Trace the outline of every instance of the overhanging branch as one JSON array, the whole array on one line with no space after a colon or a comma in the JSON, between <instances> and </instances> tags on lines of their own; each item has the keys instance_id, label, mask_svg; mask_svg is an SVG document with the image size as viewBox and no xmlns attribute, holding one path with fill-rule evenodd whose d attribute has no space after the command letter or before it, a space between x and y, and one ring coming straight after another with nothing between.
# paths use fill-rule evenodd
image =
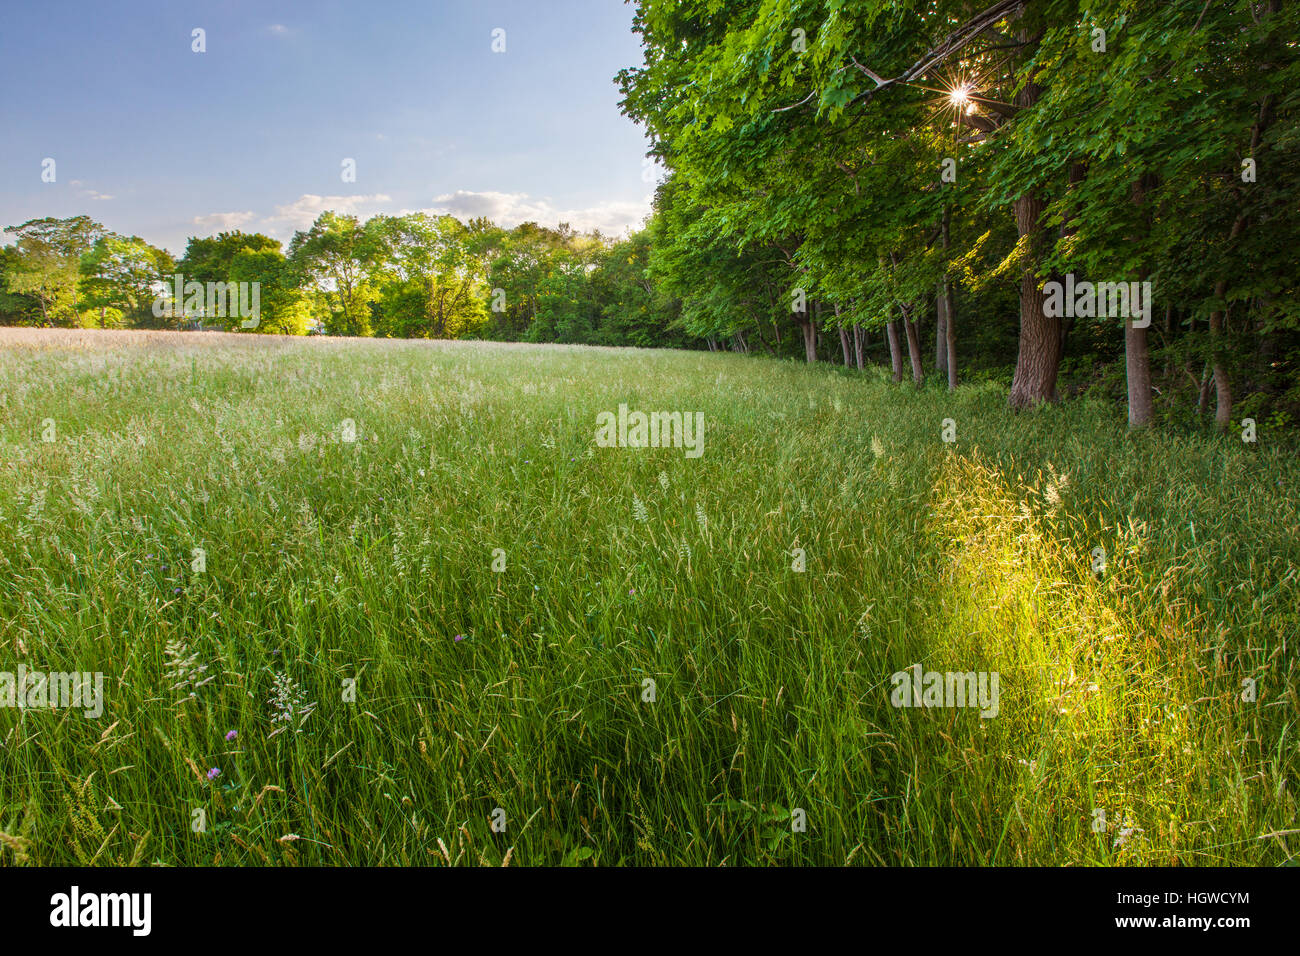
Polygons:
<instances>
[{"instance_id":1,"label":"overhanging branch","mask_svg":"<svg viewBox=\"0 0 1300 956\"><path fill-rule=\"evenodd\" d=\"M991 29L999 22L1022 10L1027 0L999 0L949 34L940 44L930 50L908 70L896 77L886 80L853 59L853 64L876 83L876 87L861 94L853 100L868 99L879 90L897 83L910 83L961 51L984 32Z\"/></svg>"}]
</instances>

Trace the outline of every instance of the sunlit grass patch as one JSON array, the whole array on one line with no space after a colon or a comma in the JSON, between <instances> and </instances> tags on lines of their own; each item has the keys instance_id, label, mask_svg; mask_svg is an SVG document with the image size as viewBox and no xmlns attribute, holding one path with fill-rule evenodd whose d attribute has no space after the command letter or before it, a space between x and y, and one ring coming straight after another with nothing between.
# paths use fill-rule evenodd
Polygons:
<instances>
[{"instance_id":1,"label":"sunlit grass patch","mask_svg":"<svg viewBox=\"0 0 1300 956\"><path fill-rule=\"evenodd\" d=\"M1049 516L1059 505L1056 474L1020 497L995 468L978 459L953 455L940 476L936 530L947 539L951 560L942 600L944 615L935 660L953 656L967 668L1000 670L1004 695L999 716L989 722L964 783L984 795L984 812L973 819L998 834L993 863L1048 859L1056 863L1140 863L1225 862L1266 849L1246 846L1292 819L1295 803L1286 789L1274 792L1293 764L1249 745L1258 721L1257 706L1241 701L1241 679L1249 673L1205 653L1193 621L1162 604L1126 601L1126 592L1150 577L1123 534L1110 543L1115 556L1096 574L1091 552L1067 548L1050 532Z\"/></svg>"}]
</instances>

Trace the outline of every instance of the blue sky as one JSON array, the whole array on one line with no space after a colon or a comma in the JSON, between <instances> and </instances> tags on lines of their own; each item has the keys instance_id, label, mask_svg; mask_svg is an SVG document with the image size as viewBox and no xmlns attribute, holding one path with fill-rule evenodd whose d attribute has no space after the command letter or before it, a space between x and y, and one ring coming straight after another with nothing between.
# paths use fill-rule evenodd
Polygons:
<instances>
[{"instance_id":1,"label":"blue sky","mask_svg":"<svg viewBox=\"0 0 1300 956\"><path fill-rule=\"evenodd\" d=\"M224 0L215 3L178 0L46 0L6 4L0 30L0 228L43 216L89 215L112 229L182 253L186 237L232 228L265 232L286 241L325 209L367 215L418 210L489 216L505 226L528 219L616 233L641 222L654 186L643 178L643 131L618 112L614 73L640 62L638 39L631 31L632 9L619 0ZM55 159L56 182L41 182L42 160ZM206 53L192 52L194 28L206 30ZM493 29L505 29L505 53L492 52ZM356 183L341 180L342 162L356 162Z\"/></svg>"}]
</instances>

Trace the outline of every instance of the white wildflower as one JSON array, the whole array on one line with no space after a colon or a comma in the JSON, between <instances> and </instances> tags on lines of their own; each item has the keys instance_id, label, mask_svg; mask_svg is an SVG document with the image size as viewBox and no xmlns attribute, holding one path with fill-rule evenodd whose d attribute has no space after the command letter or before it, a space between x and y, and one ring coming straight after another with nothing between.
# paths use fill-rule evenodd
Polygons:
<instances>
[{"instance_id":1,"label":"white wildflower","mask_svg":"<svg viewBox=\"0 0 1300 956\"><path fill-rule=\"evenodd\" d=\"M273 737L287 729L291 729L296 733L300 733L306 720L318 705L314 702L308 702L305 693L288 674L276 674L273 694L268 700L273 710L272 723L280 725L267 738Z\"/></svg>"}]
</instances>

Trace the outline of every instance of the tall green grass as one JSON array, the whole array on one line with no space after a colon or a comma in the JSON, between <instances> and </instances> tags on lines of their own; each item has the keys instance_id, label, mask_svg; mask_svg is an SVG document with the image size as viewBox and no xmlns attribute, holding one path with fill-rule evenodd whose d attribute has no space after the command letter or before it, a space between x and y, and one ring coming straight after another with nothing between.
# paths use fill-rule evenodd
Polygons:
<instances>
[{"instance_id":1,"label":"tall green grass","mask_svg":"<svg viewBox=\"0 0 1300 956\"><path fill-rule=\"evenodd\" d=\"M1116 410L1082 401L1015 416L994 386L916 390L866 375L730 355L553 347L276 339L254 336L8 332L0 352L0 667L104 672L105 714L0 708L0 863L57 864L1282 864L1296 853L1298 468L1293 450L1205 435L1128 435ZM706 452L594 447L595 416L618 407L703 412ZM926 670L999 672L1000 710L891 707L891 674L921 661ZM301 721L277 721L276 689L314 709ZM194 547L206 550L206 572L191 571ZM1105 572L1091 571L1095 547L1106 550Z\"/></svg>"}]
</instances>

